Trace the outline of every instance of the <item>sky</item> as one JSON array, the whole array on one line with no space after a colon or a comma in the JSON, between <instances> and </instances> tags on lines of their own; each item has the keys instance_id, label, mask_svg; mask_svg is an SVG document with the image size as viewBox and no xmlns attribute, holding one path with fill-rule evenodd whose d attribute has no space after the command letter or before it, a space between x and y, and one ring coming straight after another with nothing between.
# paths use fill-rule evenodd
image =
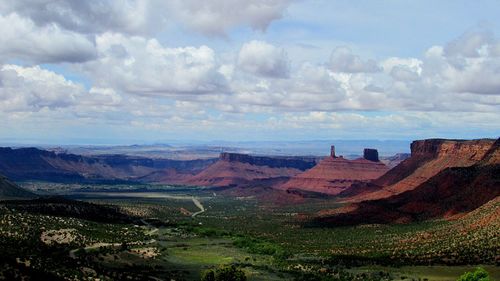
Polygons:
<instances>
[{"instance_id":1,"label":"sky","mask_svg":"<svg viewBox=\"0 0 500 281\"><path fill-rule=\"evenodd\" d=\"M117 1L0 0L0 142L71 144L123 144L177 141L284 141L332 139L355 139L408 140L428 138L497 138L500 134L500 3L495 0L462 1L356 0L139 0Z\"/></svg>"}]
</instances>

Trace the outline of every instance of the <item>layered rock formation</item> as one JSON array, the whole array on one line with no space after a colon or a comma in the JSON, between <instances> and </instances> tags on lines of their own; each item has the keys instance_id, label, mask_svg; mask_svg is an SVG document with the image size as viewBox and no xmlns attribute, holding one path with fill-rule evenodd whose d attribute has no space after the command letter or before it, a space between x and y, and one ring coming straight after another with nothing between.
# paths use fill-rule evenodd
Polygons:
<instances>
[{"instance_id":1,"label":"layered rock formation","mask_svg":"<svg viewBox=\"0 0 500 281\"><path fill-rule=\"evenodd\" d=\"M411 145L411 157L402 162L397 166L381 177L371 182L372 186L368 193L361 190L351 198L351 201L360 201L364 200L385 198L394 195L413 189L445 169L452 167L465 167L473 165L482 160L491 148L495 141L490 139L472 140L457 140L430 139L426 140L414 141Z\"/></svg>"},{"instance_id":2,"label":"layered rock formation","mask_svg":"<svg viewBox=\"0 0 500 281\"><path fill-rule=\"evenodd\" d=\"M333 195L338 194L353 184L368 181L379 177L388 171L388 167L378 161L378 152L374 149L365 149L365 158L350 160L335 155L335 149L332 145L330 157L325 158L317 165L309 170L294 177L279 188L284 189L296 189L313 192L323 193Z\"/></svg>"},{"instance_id":3,"label":"layered rock formation","mask_svg":"<svg viewBox=\"0 0 500 281\"><path fill-rule=\"evenodd\" d=\"M233 153L221 153L219 160L196 175L183 182L183 183L191 185L224 187L225 186L274 186L282 183L291 177L300 173L314 166L317 160L315 157L267 157Z\"/></svg>"},{"instance_id":4,"label":"layered rock formation","mask_svg":"<svg viewBox=\"0 0 500 281\"><path fill-rule=\"evenodd\" d=\"M185 160L155 159L118 155L102 155L93 157L47 151L34 148L22 148L18 149L0 148L0 172L14 180L44 180L58 182L114 181L136 180L145 181L154 181L158 178L168 180L170 175L176 179L185 175L191 176L216 161L216 159Z\"/></svg>"},{"instance_id":5,"label":"layered rock formation","mask_svg":"<svg viewBox=\"0 0 500 281\"><path fill-rule=\"evenodd\" d=\"M358 202L344 208L322 213L318 221L334 225L343 225L363 223L402 223L439 217L451 217L472 211L500 195L500 140L478 140L468 141L446 140L433 140L417 141L412 144L412 156L382 177L372 182L376 189L364 194L359 194L353 197Z\"/></svg>"}]
</instances>

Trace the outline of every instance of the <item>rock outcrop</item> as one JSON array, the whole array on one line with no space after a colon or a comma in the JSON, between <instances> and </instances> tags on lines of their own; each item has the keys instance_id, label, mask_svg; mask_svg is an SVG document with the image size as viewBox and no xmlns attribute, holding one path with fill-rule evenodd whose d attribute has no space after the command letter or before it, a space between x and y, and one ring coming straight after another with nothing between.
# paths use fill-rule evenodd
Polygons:
<instances>
[{"instance_id":1,"label":"rock outcrop","mask_svg":"<svg viewBox=\"0 0 500 281\"><path fill-rule=\"evenodd\" d=\"M378 151L375 149L365 148L364 150L363 157L364 159L375 162L379 162L379 158Z\"/></svg>"},{"instance_id":2,"label":"rock outcrop","mask_svg":"<svg viewBox=\"0 0 500 281\"><path fill-rule=\"evenodd\" d=\"M373 188L368 192L357 194L353 191L354 196L349 200L353 201L359 201L384 198L404 192L413 189L445 169L452 167L465 167L473 165L482 160L496 141L491 139L471 140L456 140L434 139L428 139L411 142L411 157L405 160L385 174L379 178L370 183L379 188Z\"/></svg>"},{"instance_id":3,"label":"rock outcrop","mask_svg":"<svg viewBox=\"0 0 500 281\"><path fill-rule=\"evenodd\" d=\"M342 157L336 157L334 147L332 146L330 157L324 159L314 167L294 177L279 188L284 189L295 189L313 192L323 193L331 195L336 195L352 185L357 183L370 181L379 177L388 171L388 167L378 161L378 154L377 150L371 149L365 149L365 157L369 159L362 158L354 160L349 160Z\"/></svg>"},{"instance_id":4,"label":"rock outcrop","mask_svg":"<svg viewBox=\"0 0 500 281\"><path fill-rule=\"evenodd\" d=\"M280 157L256 156L244 154L236 153L224 153L226 152L220 154L219 160L223 161L232 162L246 163L251 165L260 166L266 166L272 168L291 168L298 169L303 171L311 168L316 165L317 158L313 157Z\"/></svg>"},{"instance_id":5,"label":"rock outcrop","mask_svg":"<svg viewBox=\"0 0 500 281\"><path fill-rule=\"evenodd\" d=\"M365 194L354 196L358 201L344 208L330 211L324 211L317 221L332 225L347 225L363 223L403 223L439 217L451 218L461 214L469 212L496 198L500 195L500 140L493 140L486 139L468 141L446 140L433 140L417 141L412 144L412 156L392 170L372 183L377 188ZM359 198L369 198L364 200Z\"/></svg>"},{"instance_id":6,"label":"rock outcrop","mask_svg":"<svg viewBox=\"0 0 500 281\"><path fill-rule=\"evenodd\" d=\"M314 166L318 159L314 157L269 157L232 153L221 153L219 160L196 175L184 181L184 184L204 186L208 186L225 187L230 186L234 187L255 186L274 186L282 183L291 177L300 173Z\"/></svg>"}]
</instances>

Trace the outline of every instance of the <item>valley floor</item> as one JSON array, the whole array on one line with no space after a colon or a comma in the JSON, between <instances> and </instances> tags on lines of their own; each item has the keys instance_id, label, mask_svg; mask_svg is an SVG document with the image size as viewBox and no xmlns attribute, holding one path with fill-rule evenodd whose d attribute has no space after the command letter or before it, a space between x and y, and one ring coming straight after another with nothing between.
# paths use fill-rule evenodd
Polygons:
<instances>
[{"instance_id":1,"label":"valley floor","mask_svg":"<svg viewBox=\"0 0 500 281\"><path fill-rule=\"evenodd\" d=\"M349 280L454 280L480 263L489 272L493 280L500 280L500 271L498 266L500 227L500 201L491 202L485 208L457 221L433 221L403 225L366 225L354 227L325 228L310 223L310 218L319 211L340 206L331 200L315 198L291 205L279 205L263 202L252 197L230 197L213 190L167 186L139 186L142 192L132 192L130 187L99 185L67 190L64 195L72 198L103 205L118 206L119 211L129 216L132 221L116 222L112 220L93 221L86 217L84 212L73 212L70 206L66 215L58 216L25 208L21 211L14 205L0 204L0 240L3 265L0 275L6 277L13 273L18 275L51 274L52 280L90 277L111 280L129 276L134 280L149 278L153 280L199 280L202 271L223 264L235 264L244 270L250 280L319 280L320 276L328 276L332 281L345 276ZM43 235L52 239L42 240Z\"/></svg>"}]
</instances>

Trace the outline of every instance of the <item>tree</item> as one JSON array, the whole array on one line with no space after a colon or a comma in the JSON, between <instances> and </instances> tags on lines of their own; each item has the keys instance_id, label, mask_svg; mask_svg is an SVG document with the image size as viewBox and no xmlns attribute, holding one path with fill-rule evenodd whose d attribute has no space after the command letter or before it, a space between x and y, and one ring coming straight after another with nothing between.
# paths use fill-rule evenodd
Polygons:
<instances>
[{"instance_id":1,"label":"tree","mask_svg":"<svg viewBox=\"0 0 500 281\"><path fill-rule=\"evenodd\" d=\"M218 268L205 271L202 275L202 281L246 281L247 279L245 273L240 269L233 265L229 265L231 266L219 266Z\"/></svg>"},{"instance_id":2,"label":"tree","mask_svg":"<svg viewBox=\"0 0 500 281\"><path fill-rule=\"evenodd\" d=\"M456 280L458 281L490 281L489 275L487 271L480 267L477 267L475 271L471 272L467 272L465 273Z\"/></svg>"}]
</instances>

